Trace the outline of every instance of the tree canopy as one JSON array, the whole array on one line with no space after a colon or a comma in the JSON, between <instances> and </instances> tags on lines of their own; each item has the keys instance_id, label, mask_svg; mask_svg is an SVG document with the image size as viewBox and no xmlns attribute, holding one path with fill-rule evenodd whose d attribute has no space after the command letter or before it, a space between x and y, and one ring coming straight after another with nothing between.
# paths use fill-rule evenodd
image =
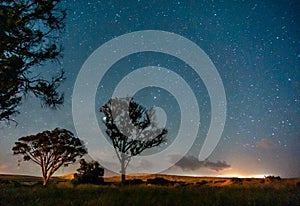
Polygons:
<instances>
[{"instance_id":1,"label":"tree canopy","mask_svg":"<svg viewBox=\"0 0 300 206\"><path fill-rule=\"evenodd\" d=\"M22 155L24 161L31 161L37 164L41 167L44 182L43 183L44 187L47 184L51 176L62 166L67 166L70 164L75 162L77 157L81 157L88 152L82 141L78 138L74 137L73 133L65 129L57 128L51 131L46 131L33 135L26 136L19 138L15 145L12 149L14 155Z\"/></svg>"},{"instance_id":2,"label":"tree canopy","mask_svg":"<svg viewBox=\"0 0 300 206\"><path fill-rule=\"evenodd\" d=\"M33 72L33 68L37 69L37 66L41 65L50 60L56 61L61 57L62 51L62 44L59 36L65 27L64 22L66 11L58 7L60 0L53 0L49 1L39 0L4 0L0 2L0 95L0 121L11 121L13 115L19 113L18 108L26 94L32 94L41 100L42 106L47 106L51 108L57 108L57 106L63 103L64 97L58 90L59 83L64 80L64 73L62 69L58 69L59 73L51 79L42 77L41 72Z\"/></svg>"},{"instance_id":3,"label":"tree canopy","mask_svg":"<svg viewBox=\"0 0 300 206\"><path fill-rule=\"evenodd\" d=\"M117 98L111 99L104 105L100 108L100 112L104 113L105 117L104 119L104 123L106 127L106 132L109 137L116 152L118 158L121 164L122 182L125 182L125 177L126 169L132 157L138 155L147 149L155 147L166 141L166 137L168 132L166 128L159 128L155 119L155 112L154 108L148 109L137 103L131 99L133 98L128 97L126 98Z\"/></svg>"}]
</instances>

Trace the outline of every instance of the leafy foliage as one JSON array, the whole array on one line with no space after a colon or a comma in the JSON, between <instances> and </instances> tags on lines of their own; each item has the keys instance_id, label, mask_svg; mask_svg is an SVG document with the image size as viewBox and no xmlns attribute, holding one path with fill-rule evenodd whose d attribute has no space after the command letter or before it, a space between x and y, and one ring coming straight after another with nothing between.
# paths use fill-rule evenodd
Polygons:
<instances>
[{"instance_id":1,"label":"leafy foliage","mask_svg":"<svg viewBox=\"0 0 300 206\"><path fill-rule=\"evenodd\" d=\"M75 162L77 157L81 157L88 152L87 151L82 141L78 138L74 137L73 133L65 129L57 128L51 131L45 131L41 133L34 135L27 136L19 138L15 145L12 149L14 155L22 155L25 162L30 160L37 164L41 167L44 182L43 185L46 185L50 177L62 166L67 166L70 164Z\"/></svg>"},{"instance_id":2,"label":"leafy foliage","mask_svg":"<svg viewBox=\"0 0 300 206\"><path fill-rule=\"evenodd\" d=\"M44 79L39 75L32 75L32 68L42 64L49 60L57 60L61 56L62 46L59 40L59 34L64 30L64 20L67 13L63 10L58 8L59 0L46 1L40 0L5 0L0 2L0 94L0 121L8 121L12 120L11 116L18 113L18 106L26 94L32 93L41 100L42 106L47 106L54 108L63 103L64 96L57 91L60 82L64 80L64 72L62 72L51 80Z\"/></svg>"},{"instance_id":3,"label":"leafy foliage","mask_svg":"<svg viewBox=\"0 0 300 206\"><path fill-rule=\"evenodd\" d=\"M82 183L99 184L103 184L104 182L103 178L104 172L104 170L98 162L96 161L89 162L89 163L84 160L86 159L81 159L80 162L80 167L76 170L79 172L75 174L74 177L73 183L78 184Z\"/></svg>"},{"instance_id":4,"label":"leafy foliage","mask_svg":"<svg viewBox=\"0 0 300 206\"><path fill-rule=\"evenodd\" d=\"M164 128L158 128L157 124L154 120L155 112L152 108L148 110L144 107L135 102L134 102L132 98L126 97L128 98L118 98L110 99L105 105L100 108L100 112L103 112L105 116L104 122L106 126L106 132L110 139L116 152L118 158L121 164L122 181L125 182L125 172L128 165L132 157L138 155L145 150L159 145L164 142L165 142L167 133L168 131Z\"/></svg>"}]
</instances>

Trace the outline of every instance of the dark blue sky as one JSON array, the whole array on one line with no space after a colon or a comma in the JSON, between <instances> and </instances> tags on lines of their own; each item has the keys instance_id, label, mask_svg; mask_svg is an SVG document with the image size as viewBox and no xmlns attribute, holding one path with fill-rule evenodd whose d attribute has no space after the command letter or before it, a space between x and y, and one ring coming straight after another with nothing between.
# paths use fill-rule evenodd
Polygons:
<instances>
[{"instance_id":1,"label":"dark blue sky","mask_svg":"<svg viewBox=\"0 0 300 206\"><path fill-rule=\"evenodd\" d=\"M187 167L185 171L173 170L180 173L203 175L218 175L233 174L246 175L271 174L289 177L300 175L300 39L300 3L296 1L195 1L125 1L121 3L117 1L79 1L64 1L62 5L68 9L65 33L61 36L64 46L63 68L66 72L67 79L60 89L66 93L65 105L58 111L51 111L39 108L39 102L29 97L20 108L21 114L16 117L19 125L1 126L0 153L0 172L39 174L39 168L23 164L17 168L17 158L12 156L11 148L15 140L21 136L32 134L57 127L63 127L75 132L72 117L72 92L77 75L83 64L93 51L109 40L124 34L141 30L161 30L176 33L194 42L209 56L222 78L227 98L227 117L225 126L220 142L209 158L211 162L224 161L231 167L217 172L205 167L191 170ZM188 155L197 156L209 126L210 114L209 96L201 79L183 62L171 56L147 52L127 57L116 63L109 71L99 86L97 93L96 107L99 107L108 100L118 82L131 71L143 66L163 66L179 74L191 87L197 98L201 115L201 123L197 140ZM157 88L148 88L137 94L135 99L146 106L158 105L167 110L170 139L177 134L178 120L178 106L171 94ZM41 69L49 76L55 73L51 64ZM69 172L65 168L62 172Z\"/></svg>"}]
</instances>

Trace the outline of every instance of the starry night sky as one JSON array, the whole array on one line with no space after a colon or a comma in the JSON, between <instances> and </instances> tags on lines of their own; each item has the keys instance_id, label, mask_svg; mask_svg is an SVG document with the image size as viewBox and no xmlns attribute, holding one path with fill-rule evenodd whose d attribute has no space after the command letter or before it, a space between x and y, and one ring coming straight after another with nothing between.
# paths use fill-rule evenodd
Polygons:
<instances>
[{"instance_id":1,"label":"starry night sky","mask_svg":"<svg viewBox=\"0 0 300 206\"><path fill-rule=\"evenodd\" d=\"M269 174L290 177L300 177L300 69L300 3L296 1L240 1L236 2L222 1L145 1L130 0L122 2L116 1L74 1L64 1L61 6L67 9L66 30L61 37L64 47L64 56L61 60L67 79L60 88L65 94L65 104L57 111L40 108L40 103L29 96L20 107L21 114L15 117L18 125L0 125L0 173L40 174L39 168L26 163L17 166L18 157L13 157L11 149L13 144L19 137L59 127L69 129L75 133L72 116L72 92L77 75L83 64L93 51L106 42L116 37L130 32L142 30L161 30L176 33L192 41L205 51L216 67L223 81L227 100L227 118L221 141L208 159L216 165L223 162L225 167L218 171L209 167L185 165L184 169L177 167L169 169L174 173L197 175L224 175L228 174L247 175ZM209 126L210 116L210 99L203 82L188 65L172 56L148 52L131 55L118 61L107 73L98 86L95 111L109 99L117 83L128 73L144 66L162 66L178 73L189 84L197 98L201 115L201 122L197 139L189 152L188 157L197 156ZM156 105L164 108L168 117L169 141L177 134L180 115L178 105L170 93L160 88L146 88L137 93L135 97L136 101L148 107ZM58 65L48 64L36 69L47 77L56 74ZM74 166L60 170L60 173L74 172ZM99 125L102 116L99 112Z\"/></svg>"}]
</instances>

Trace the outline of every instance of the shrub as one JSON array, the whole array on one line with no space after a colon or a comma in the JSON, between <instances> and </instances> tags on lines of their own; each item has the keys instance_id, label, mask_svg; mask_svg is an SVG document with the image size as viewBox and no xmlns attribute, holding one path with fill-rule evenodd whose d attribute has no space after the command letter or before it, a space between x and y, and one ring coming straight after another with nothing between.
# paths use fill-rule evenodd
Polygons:
<instances>
[{"instance_id":1,"label":"shrub","mask_svg":"<svg viewBox=\"0 0 300 206\"><path fill-rule=\"evenodd\" d=\"M155 178L153 179L147 179L147 184L163 185L168 185L172 183L172 181L167 180L163 178Z\"/></svg>"},{"instance_id":2,"label":"shrub","mask_svg":"<svg viewBox=\"0 0 300 206\"><path fill-rule=\"evenodd\" d=\"M205 180L200 181L202 182L197 182L196 185L201 185L199 186L207 184L208 182Z\"/></svg>"},{"instance_id":3,"label":"shrub","mask_svg":"<svg viewBox=\"0 0 300 206\"><path fill-rule=\"evenodd\" d=\"M74 179L72 181L73 184L79 184L83 183L96 184L103 184L104 182L103 177L104 173L104 169L102 168L98 162L94 161L88 163L83 159L80 160L80 165L79 169L76 170L79 172L74 175Z\"/></svg>"},{"instance_id":4,"label":"shrub","mask_svg":"<svg viewBox=\"0 0 300 206\"><path fill-rule=\"evenodd\" d=\"M281 180L280 176L265 176L265 182L269 182L280 181Z\"/></svg>"},{"instance_id":5,"label":"shrub","mask_svg":"<svg viewBox=\"0 0 300 206\"><path fill-rule=\"evenodd\" d=\"M242 179L237 177L233 177L232 179L231 177L231 181L235 184L242 184Z\"/></svg>"}]
</instances>

